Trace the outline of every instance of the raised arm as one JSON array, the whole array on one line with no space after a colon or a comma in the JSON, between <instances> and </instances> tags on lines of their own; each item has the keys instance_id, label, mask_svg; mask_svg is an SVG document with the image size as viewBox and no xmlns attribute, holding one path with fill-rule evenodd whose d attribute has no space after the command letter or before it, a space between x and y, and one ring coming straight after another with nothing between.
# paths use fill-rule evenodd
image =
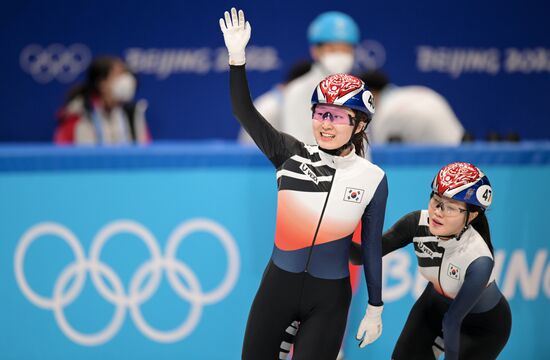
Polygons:
<instances>
[{"instance_id":1,"label":"raised arm","mask_svg":"<svg viewBox=\"0 0 550 360\"><path fill-rule=\"evenodd\" d=\"M230 88L232 108L235 116L261 150L277 168L291 155L292 150L300 144L297 140L290 136L279 132L255 109L248 85L245 69L245 49L251 34L251 26L245 20L243 11L232 8L230 13L226 11L224 18L219 20L225 43L228 50L230 69Z\"/></svg>"}]
</instances>

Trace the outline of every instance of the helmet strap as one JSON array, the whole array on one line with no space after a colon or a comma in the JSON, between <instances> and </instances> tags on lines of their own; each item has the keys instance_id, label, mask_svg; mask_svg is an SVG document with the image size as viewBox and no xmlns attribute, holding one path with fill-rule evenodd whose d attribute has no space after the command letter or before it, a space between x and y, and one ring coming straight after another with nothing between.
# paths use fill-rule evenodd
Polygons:
<instances>
[{"instance_id":1,"label":"helmet strap","mask_svg":"<svg viewBox=\"0 0 550 360\"><path fill-rule=\"evenodd\" d=\"M466 217L464 226L462 230L458 236L457 235L457 240L461 239L460 238L467 229L468 229L469 225L469 218L470 212L467 208L466 213Z\"/></svg>"}]
</instances>

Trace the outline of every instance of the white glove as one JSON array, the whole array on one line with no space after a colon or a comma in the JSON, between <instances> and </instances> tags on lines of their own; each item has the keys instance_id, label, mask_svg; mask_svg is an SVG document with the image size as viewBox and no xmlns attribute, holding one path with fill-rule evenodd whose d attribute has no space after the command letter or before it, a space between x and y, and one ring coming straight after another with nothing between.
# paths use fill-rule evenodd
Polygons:
<instances>
[{"instance_id":1,"label":"white glove","mask_svg":"<svg viewBox=\"0 0 550 360\"><path fill-rule=\"evenodd\" d=\"M382 332L382 322L381 315L383 310L383 306L373 306L369 304L367 308L366 313L360 324L357 332L356 339L360 341L359 347L363 348L367 345L377 340L380 336Z\"/></svg>"},{"instance_id":2,"label":"white glove","mask_svg":"<svg viewBox=\"0 0 550 360\"><path fill-rule=\"evenodd\" d=\"M248 21L245 24L244 12L240 9L237 17L237 10L233 7L231 10L231 17L227 10L224 14L226 19L220 18L219 22L221 30L223 34L225 44L228 50L229 58L229 65L245 65L245 48L251 36L251 27Z\"/></svg>"}]
</instances>

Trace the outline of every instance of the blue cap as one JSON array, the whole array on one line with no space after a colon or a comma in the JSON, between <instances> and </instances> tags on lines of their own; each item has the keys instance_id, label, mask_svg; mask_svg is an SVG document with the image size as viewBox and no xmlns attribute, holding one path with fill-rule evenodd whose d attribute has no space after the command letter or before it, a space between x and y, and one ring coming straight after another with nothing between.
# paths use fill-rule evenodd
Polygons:
<instances>
[{"instance_id":1,"label":"blue cap","mask_svg":"<svg viewBox=\"0 0 550 360\"><path fill-rule=\"evenodd\" d=\"M359 41L360 36L358 27L356 23L349 15L336 11L329 11L321 14L315 18L308 28L308 39L310 44L341 42L348 43L355 46Z\"/></svg>"}]
</instances>

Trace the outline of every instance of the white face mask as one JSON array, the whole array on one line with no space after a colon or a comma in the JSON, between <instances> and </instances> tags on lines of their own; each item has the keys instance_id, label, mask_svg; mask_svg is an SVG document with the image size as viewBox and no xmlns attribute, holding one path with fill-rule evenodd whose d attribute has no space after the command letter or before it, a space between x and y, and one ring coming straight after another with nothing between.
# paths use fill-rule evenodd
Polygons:
<instances>
[{"instance_id":1,"label":"white face mask","mask_svg":"<svg viewBox=\"0 0 550 360\"><path fill-rule=\"evenodd\" d=\"M348 53L344 52L333 52L322 55L319 60L324 69L330 74L344 73L348 73L352 70L354 62L354 58L353 54Z\"/></svg>"},{"instance_id":2,"label":"white face mask","mask_svg":"<svg viewBox=\"0 0 550 360\"><path fill-rule=\"evenodd\" d=\"M136 89L136 80L132 75L128 73L124 73L115 78L111 84L111 92L114 99L120 102L127 102L133 99Z\"/></svg>"}]
</instances>

